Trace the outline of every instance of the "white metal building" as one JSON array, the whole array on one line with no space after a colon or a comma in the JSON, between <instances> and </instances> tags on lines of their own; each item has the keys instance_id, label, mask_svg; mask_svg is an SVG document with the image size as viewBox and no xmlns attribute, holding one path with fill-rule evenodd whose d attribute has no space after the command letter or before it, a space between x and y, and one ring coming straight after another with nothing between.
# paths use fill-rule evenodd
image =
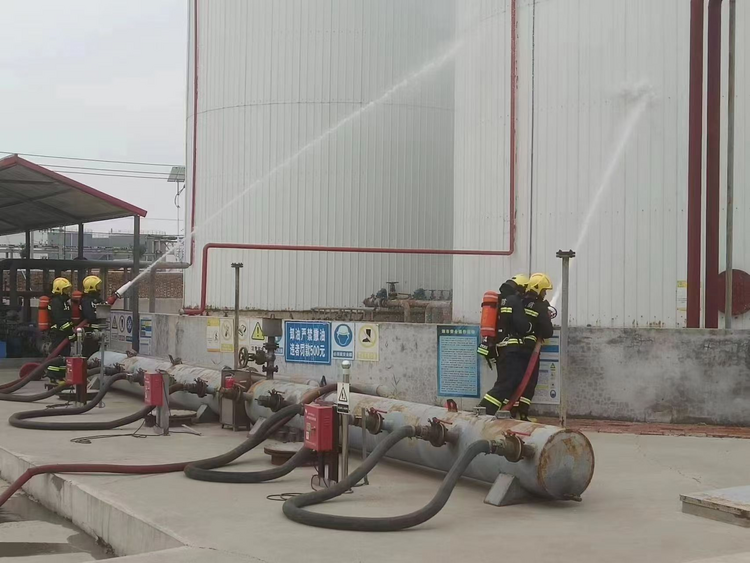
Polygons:
<instances>
[{"instance_id":1,"label":"white metal building","mask_svg":"<svg viewBox=\"0 0 750 563\"><path fill-rule=\"evenodd\" d=\"M188 225L194 224L192 267L185 272L186 306L200 305L202 250L207 243L263 243L267 244L450 249L452 244L453 120L453 65L445 64L400 88L376 105L368 106L450 44L454 33L454 5L452 0L191 0L188 120ZM400 282L399 290L450 289L451 257L402 256L214 250L209 256L207 302L209 309L234 306L234 278L231 262L244 262L242 306L263 309L302 310L317 307L360 307L362 300L391 281ZM195 196L195 217L190 203Z\"/></svg>"},{"instance_id":2,"label":"white metal building","mask_svg":"<svg viewBox=\"0 0 750 563\"><path fill-rule=\"evenodd\" d=\"M579 326L646 327L684 327L687 227L690 0L517 0L518 101L517 105L516 250L510 258L454 258L454 319L478 321L482 293L516 272L547 271L559 282L560 262L555 256L556 250L577 250L571 275L571 324ZM459 56L456 69L455 178L455 248L507 249L509 230L509 103L512 0L462 0L458 2L459 30L481 20L477 42ZM750 23L750 6L738 1L734 268L750 272L750 148L748 134L750 127L750 63L743 53L750 52L750 40L744 31ZM724 58L722 145L722 193L725 185L726 115L726 47L728 2L724 2ZM588 211L601 184L606 184L585 237L581 235ZM720 272L724 270L724 212L722 208ZM734 327L750 328L750 312L735 321Z\"/></svg>"}]
</instances>

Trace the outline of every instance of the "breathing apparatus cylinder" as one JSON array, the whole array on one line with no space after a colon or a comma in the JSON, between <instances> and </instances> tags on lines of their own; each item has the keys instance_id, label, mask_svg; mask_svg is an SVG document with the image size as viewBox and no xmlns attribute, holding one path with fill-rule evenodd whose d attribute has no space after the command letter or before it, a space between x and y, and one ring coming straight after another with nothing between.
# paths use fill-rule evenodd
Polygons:
<instances>
[{"instance_id":1,"label":"breathing apparatus cylinder","mask_svg":"<svg viewBox=\"0 0 750 563\"><path fill-rule=\"evenodd\" d=\"M480 333L483 340L488 340L495 337L497 328L497 318L499 299L499 293L492 291L487 291L484 295L482 305L482 311L480 327Z\"/></svg>"},{"instance_id":2,"label":"breathing apparatus cylinder","mask_svg":"<svg viewBox=\"0 0 750 563\"><path fill-rule=\"evenodd\" d=\"M50 298L47 296L42 296L39 298L38 313L38 327L40 331L48 331L50 328L50 319L49 306Z\"/></svg>"}]
</instances>

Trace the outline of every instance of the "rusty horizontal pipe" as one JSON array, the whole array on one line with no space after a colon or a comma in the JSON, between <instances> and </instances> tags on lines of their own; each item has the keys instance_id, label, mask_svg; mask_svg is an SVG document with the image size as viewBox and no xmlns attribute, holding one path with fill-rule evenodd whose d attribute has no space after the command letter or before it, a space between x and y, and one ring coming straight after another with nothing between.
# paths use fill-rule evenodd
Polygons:
<instances>
[{"instance_id":1,"label":"rusty horizontal pipe","mask_svg":"<svg viewBox=\"0 0 750 563\"><path fill-rule=\"evenodd\" d=\"M384 424L390 429L406 426L426 426L436 418L445 423L451 435L456 437L455 442L439 448L422 441L405 442L393 448L389 454L390 458L447 472L465 449L476 440L501 440L507 433L516 434L523 439L528 458L516 464L495 456L486 456L476 459L465 473L467 477L490 483L494 482L501 474L513 475L525 491L539 497L551 499L563 499L578 498L587 488L593 476L594 456L591 444L584 435L576 431L511 419L499 419L489 416L477 416L464 412L450 412L445 408L353 393L350 393L350 411L357 412L373 408L384 412ZM289 397L303 396L308 387L289 383L266 381L255 385L251 390L255 395L268 394L273 389ZM252 419L266 418L272 414L270 410L261 406L255 401L249 401L248 411ZM353 432L350 437L353 448L362 449L361 435ZM370 438L377 443L384 439L384 434ZM300 426L304 423L300 420L293 420L290 424ZM335 396L327 396L324 400L335 400Z\"/></svg>"}]
</instances>

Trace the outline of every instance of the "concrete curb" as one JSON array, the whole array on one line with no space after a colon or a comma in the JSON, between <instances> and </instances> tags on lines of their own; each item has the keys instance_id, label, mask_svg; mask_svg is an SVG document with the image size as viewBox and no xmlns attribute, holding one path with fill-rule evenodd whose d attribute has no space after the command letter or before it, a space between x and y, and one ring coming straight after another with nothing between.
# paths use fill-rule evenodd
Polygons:
<instances>
[{"instance_id":1,"label":"concrete curb","mask_svg":"<svg viewBox=\"0 0 750 563\"><path fill-rule=\"evenodd\" d=\"M40 475L33 479L24 487L24 491L48 509L69 520L86 533L107 543L119 554L136 555L183 547L185 544L169 532L152 523L145 520L101 497L84 485L75 482L72 475ZM20 477L28 469L37 465L27 459L0 446L0 476L11 482Z\"/></svg>"}]
</instances>

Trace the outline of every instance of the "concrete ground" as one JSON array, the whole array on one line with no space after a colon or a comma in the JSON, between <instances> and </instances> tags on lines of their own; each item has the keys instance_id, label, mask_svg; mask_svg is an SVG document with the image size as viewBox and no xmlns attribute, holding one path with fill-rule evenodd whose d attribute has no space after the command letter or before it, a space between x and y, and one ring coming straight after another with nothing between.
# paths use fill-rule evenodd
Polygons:
<instances>
[{"instance_id":1,"label":"concrete ground","mask_svg":"<svg viewBox=\"0 0 750 563\"><path fill-rule=\"evenodd\" d=\"M459 485L445 508L434 519L412 530L387 534L349 533L305 527L287 520L281 512L281 503L266 499L269 494L309 491L312 469L300 469L277 482L255 485L228 485L191 481L182 474L136 476L83 474L37 477L26 486L31 495L70 519L79 527L111 544L124 563L204 561L209 556L213 563L313 561L402 562L462 559L503 559L558 562L707 561L737 563L750 561L749 530L681 513L679 494L749 484L750 441L727 438L652 436L589 433L597 457L594 479L582 502L543 503L497 508L482 503L489 486L469 483ZM93 433L20 430L6 425L10 413L29 409L29 405L1 402L0 407L0 472L7 481L17 478L29 465L63 462L90 462L147 464L197 459L229 450L243 439L243 434L223 431L214 425L198 427L203 436L182 434L144 439L121 437L93 441L89 445L71 443L69 439ZM438 488L441 475L395 464L382 464L371 473L371 485L317 508L321 511L355 515L381 515L407 513L425 504ZM106 420L136 410L141 403L130 397L114 395L106 399L107 407L73 419ZM232 470L269 467L267 458L260 450L244 457ZM0 534L0 541L16 541L8 529ZM92 434L118 434L136 429L131 428Z\"/></svg>"}]
</instances>

